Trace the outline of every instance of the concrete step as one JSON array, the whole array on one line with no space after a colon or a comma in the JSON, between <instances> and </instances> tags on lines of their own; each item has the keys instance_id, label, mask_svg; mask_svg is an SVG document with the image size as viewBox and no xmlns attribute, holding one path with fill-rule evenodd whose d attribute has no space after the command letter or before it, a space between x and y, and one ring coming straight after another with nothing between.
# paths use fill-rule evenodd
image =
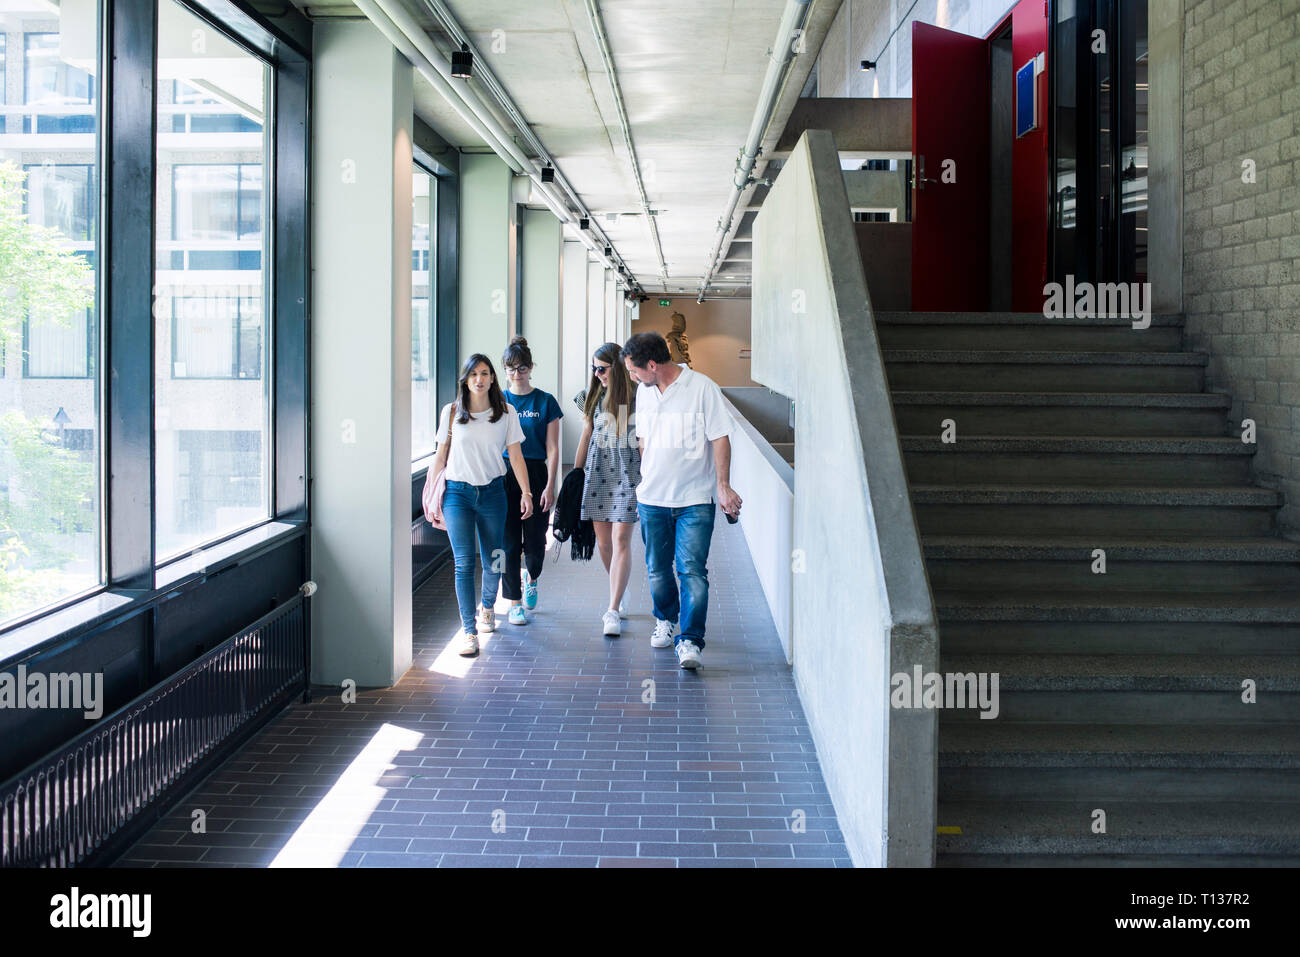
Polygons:
<instances>
[{"instance_id":1,"label":"concrete step","mask_svg":"<svg viewBox=\"0 0 1300 957\"><path fill-rule=\"evenodd\" d=\"M1300 863L1300 802L1213 801L1200 804L1152 799L1137 801L1112 801L1102 807L1093 801L939 801L937 822L941 828L960 828L960 833L939 833L936 848L941 867L1040 863L1048 855L1052 864L1101 864L1141 866L1159 862L1181 866L1291 864ZM1096 808L1104 809L1106 833L1093 833Z\"/></svg>"},{"instance_id":2,"label":"concrete step","mask_svg":"<svg viewBox=\"0 0 1300 957\"><path fill-rule=\"evenodd\" d=\"M1113 724L1040 724L989 721L944 723L939 740L939 800L1066 800L1085 796L1100 801L1156 799L1166 801L1234 800L1248 794L1252 801L1295 801L1300 792L1299 724L1222 725L1218 724L1131 725Z\"/></svg>"},{"instance_id":3,"label":"concrete step","mask_svg":"<svg viewBox=\"0 0 1300 957\"><path fill-rule=\"evenodd\" d=\"M1088 532L1095 535L1145 535L1165 539L1201 534L1228 537L1264 536L1273 531L1275 511L1282 501L1276 492L1247 486L1219 488L1108 487L952 486L914 485L910 491L921 535L1052 536Z\"/></svg>"},{"instance_id":4,"label":"concrete step","mask_svg":"<svg viewBox=\"0 0 1300 957\"><path fill-rule=\"evenodd\" d=\"M1300 545L1275 538L1208 539L1195 534L1172 540L1139 540L1100 537L992 538L981 535L945 535L924 537L923 550L931 586L937 591L970 591L1005 588L1010 582L1024 590L1073 591L1188 591L1225 593L1229 601L1241 590L1300 590ZM1105 551L1106 572L1095 574L1093 550L1099 548Z\"/></svg>"},{"instance_id":5,"label":"concrete step","mask_svg":"<svg viewBox=\"0 0 1300 957\"><path fill-rule=\"evenodd\" d=\"M1208 358L1204 354L1179 352L1115 352L959 350L886 350L882 353L891 389L919 391L942 390L1012 392L1017 391L1062 392L1202 392Z\"/></svg>"},{"instance_id":6,"label":"concrete step","mask_svg":"<svg viewBox=\"0 0 1300 957\"><path fill-rule=\"evenodd\" d=\"M909 482L914 485L963 484L967 485L1170 486L1237 486L1250 484L1250 460L1258 446L1230 437L964 436L958 431L955 442L945 444L939 436L902 435L900 441Z\"/></svg>"},{"instance_id":7,"label":"concrete step","mask_svg":"<svg viewBox=\"0 0 1300 957\"><path fill-rule=\"evenodd\" d=\"M935 606L941 621L1029 621L1043 623L1082 622L1103 622L1115 624L1146 622L1166 622L1231 624L1300 624L1300 595L1293 592L1245 592L1230 605L1225 605L1221 595L1156 592L1093 595L1073 592L1025 593L1006 586L999 591L955 592L935 592Z\"/></svg>"},{"instance_id":8,"label":"concrete step","mask_svg":"<svg viewBox=\"0 0 1300 957\"><path fill-rule=\"evenodd\" d=\"M944 650L955 654L1035 651L1056 654L1175 654L1300 655L1300 621L1241 621L1235 622L1187 620L1173 615L1166 619L1119 621L1056 618L1047 622L1033 619L1008 621L993 613L982 618L968 611L961 619L948 618L941 622L941 643ZM1213 597L1223 600L1221 593Z\"/></svg>"},{"instance_id":9,"label":"concrete step","mask_svg":"<svg viewBox=\"0 0 1300 957\"><path fill-rule=\"evenodd\" d=\"M1166 724L1256 724L1289 723L1300 727L1300 659L1295 656L1145 655L943 654L939 670L943 674L999 675L996 703L990 705L987 699L940 712L941 727L955 723L992 724L980 712L995 713L999 723L1035 722ZM1253 682L1255 701L1242 700L1247 681Z\"/></svg>"},{"instance_id":10,"label":"concrete step","mask_svg":"<svg viewBox=\"0 0 1300 957\"><path fill-rule=\"evenodd\" d=\"M1066 324L1062 322L1047 322L1039 315L1030 317L1037 322L1015 323L938 322L930 324L877 322L877 330L882 349L940 349L1112 351L1176 352L1183 348L1183 329L1176 325L1156 325L1143 329L1135 329L1129 324Z\"/></svg>"},{"instance_id":11,"label":"concrete step","mask_svg":"<svg viewBox=\"0 0 1300 957\"><path fill-rule=\"evenodd\" d=\"M958 436L1010 435L1131 436L1221 436L1228 434L1231 399L1228 395L1200 393L1103 393L895 391L892 396L899 433L915 435L940 435L945 418L955 421Z\"/></svg>"},{"instance_id":12,"label":"concrete step","mask_svg":"<svg viewBox=\"0 0 1300 957\"><path fill-rule=\"evenodd\" d=\"M987 312L950 312L894 311L875 311L876 326L984 326L988 325L1030 327L1075 327L1131 329L1132 319L1117 317L1071 317L1049 318L1038 312L991 311ZM1180 314L1156 314L1151 317L1151 328L1184 328L1186 318Z\"/></svg>"},{"instance_id":13,"label":"concrete step","mask_svg":"<svg viewBox=\"0 0 1300 957\"><path fill-rule=\"evenodd\" d=\"M941 645L946 653L1161 654L1300 655L1300 601L1295 592L1242 591L1226 604L1221 593L1149 592L1013 592L1005 585L998 591L935 591L936 612L941 624Z\"/></svg>"},{"instance_id":14,"label":"concrete step","mask_svg":"<svg viewBox=\"0 0 1300 957\"><path fill-rule=\"evenodd\" d=\"M1137 869L1176 868L1208 869L1213 868L1300 868L1300 856L1279 855L1262 858L1255 856L1235 856L1227 854L1129 854L1047 855L1018 854L1012 855L980 854L957 854L949 853L938 857L936 866L944 868L991 867L1040 868L1133 868Z\"/></svg>"}]
</instances>

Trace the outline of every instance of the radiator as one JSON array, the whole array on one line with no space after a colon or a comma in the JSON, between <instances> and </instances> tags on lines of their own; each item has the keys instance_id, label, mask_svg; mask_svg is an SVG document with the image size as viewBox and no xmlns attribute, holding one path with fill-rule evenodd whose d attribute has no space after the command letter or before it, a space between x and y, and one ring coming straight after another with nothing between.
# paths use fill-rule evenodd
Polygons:
<instances>
[{"instance_id":1,"label":"radiator","mask_svg":"<svg viewBox=\"0 0 1300 957\"><path fill-rule=\"evenodd\" d=\"M88 858L146 811L162 806L178 789L186 773L221 749L221 745L308 688L307 635L303 593L299 594L0 786L0 867L73 866Z\"/></svg>"}]
</instances>

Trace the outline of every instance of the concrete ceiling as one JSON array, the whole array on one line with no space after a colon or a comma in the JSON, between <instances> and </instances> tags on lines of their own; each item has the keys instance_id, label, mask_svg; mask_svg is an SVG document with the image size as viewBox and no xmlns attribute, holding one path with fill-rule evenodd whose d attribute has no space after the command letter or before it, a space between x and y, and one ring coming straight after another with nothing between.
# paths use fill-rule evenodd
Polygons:
<instances>
[{"instance_id":1,"label":"concrete ceiling","mask_svg":"<svg viewBox=\"0 0 1300 957\"><path fill-rule=\"evenodd\" d=\"M668 278L663 282L608 79L584 0L445 0L479 57L485 58L505 90L646 291L694 292L707 268L737 160L751 122L785 0L601 0L600 7L646 192L656 217ZM488 148L417 71L415 93L416 113L453 145L472 152ZM748 283L747 243L730 246L718 278L743 286ZM789 106L812 67L821 37L809 32L808 52L796 58L787 85ZM347 0L293 0L312 18L360 14ZM452 48L421 0L403 0L445 54ZM817 19L829 23L839 0L820 0ZM486 103L492 98L476 79L470 82ZM785 124L778 109L775 133Z\"/></svg>"}]
</instances>

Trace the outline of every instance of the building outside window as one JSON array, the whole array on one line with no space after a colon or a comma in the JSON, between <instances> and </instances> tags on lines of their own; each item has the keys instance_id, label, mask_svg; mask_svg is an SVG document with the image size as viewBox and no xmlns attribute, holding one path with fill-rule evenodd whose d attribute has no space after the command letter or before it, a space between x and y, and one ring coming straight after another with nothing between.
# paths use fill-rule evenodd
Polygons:
<instances>
[{"instance_id":1,"label":"building outside window","mask_svg":"<svg viewBox=\"0 0 1300 957\"><path fill-rule=\"evenodd\" d=\"M63 51L63 31L55 30L46 32L28 32L23 35L24 51L24 105L42 108L23 113L23 133L95 133L95 79L78 64L86 61L74 58L77 52L95 58L98 44L86 50L84 44L76 44L81 50ZM84 32L84 26L79 24L73 29L79 40ZM49 7L21 2L20 6Z\"/></svg>"},{"instance_id":2,"label":"building outside window","mask_svg":"<svg viewBox=\"0 0 1300 957\"><path fill-rule=\"evenodd\" d=\"M159 105L159 128L178 133L256 133L261 131L261 122L256 116L238 111L227 100L211 95L183 80L171 80L163 92Z\"/></svg>"},{"instance_id":3,"label":"building outside window","mask_svg":"<svg viewBox=\"0 0 1300 957\"><path fill-rule=\"evenodd\" d=\"M417 461L433 453L437 425L434 343L434 248L432 224L436 222L436 178L417 164L413 176L412 301L411 329L412 336L412 460Z\"/></svg>"},{"instance_id":4,"label":"building outside window","mask_svg":"<svg viewBox=\"0 0 1300 957\"><path fill-rule=\"evenodd\" d=\"M255 296L202 296L173 298L171 305L173 318L172 337L172 374L173 378L256 379L261 377L262 300Z\"/></svg>"},{"instance_id":5,"label":"building outside window","mask_svg":"<svg viewBox=\"0 0 1300 957\"><path fill-rule=\"evenodd\" d=\"M0 134L0 231L12 240L0 245L0 287L11 294L0 298L0 529L0 627L102 584L101 427L97 277L100 187L97 135L99 52L98 17L61 16L59 6L38 0L10 0L0 7L0 103L8 104Z\"/></svg>"},{"instance_id":6,"label":"building outside window","mask_svg":"<svg viewBox=\"0 0 1300 957\"><path fill-rule=\"evenodd\" d=\"M157 552L160 563L269 519L271 506L269 348L271 326L268 195L264 185L271 162L269 105L272 70L265 62L172 0L162 0L159 7L158 100L155 307L155 465Z\"/></svg>"}]
</instances>

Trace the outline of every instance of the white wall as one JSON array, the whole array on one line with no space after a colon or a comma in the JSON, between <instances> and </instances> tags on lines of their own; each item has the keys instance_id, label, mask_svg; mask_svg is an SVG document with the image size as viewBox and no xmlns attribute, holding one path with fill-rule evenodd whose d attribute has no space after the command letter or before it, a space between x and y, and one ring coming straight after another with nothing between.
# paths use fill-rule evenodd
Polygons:
<instances>
[{"instance_id":1,"label":"white wall","mask_svg":"<svg viewBox=\"0 0 1300 957\"><path fill-rule=\"evenodd\" d=\"M797 450L794 481L792 623L794 677L847 845L859 866L933 864L936 757L934 712L890 710L889 676L918 663L928 672L937 666L937 630L908 491L889 393L835 145L828 132L804 133L765 202L754 226L753 378L795 401Z\"/></svg>"},{"instance_id":2,"label":"white wall","mask_svg":"<svg viewBox=\"0 0 1300 957\"><path fill-rule=\"evenodd\" d=\"M733 484L744 503L740 520L750 554L788 663L793 663L792 632L792 598L793 576L791 561L794 514L793 468L778 456L759 432L731 402L726 403L737 425L731 436Z\"/></svg>"}]
</instances>

